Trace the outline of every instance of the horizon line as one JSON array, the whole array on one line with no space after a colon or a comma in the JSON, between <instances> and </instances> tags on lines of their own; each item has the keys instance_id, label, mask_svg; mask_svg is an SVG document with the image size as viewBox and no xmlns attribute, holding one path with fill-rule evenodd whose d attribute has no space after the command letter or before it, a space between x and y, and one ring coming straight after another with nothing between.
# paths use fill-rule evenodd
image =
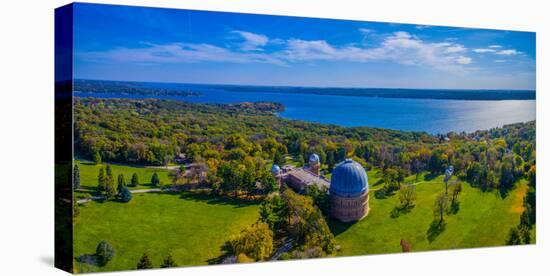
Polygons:
<instances>
[{"instance_id":1,"label":"horizon line","mask_svg":"<svg viewBox=\"0 0 550 276\"><path fill-rule=\"evenodd\" d=\"M225 86L237 86L260 87L273 87L296 88L308 88L331 89L377 89L400 90L398 89L407 90L431 90L464 91L520 91L535 92L536 94L536 89L521 89L499 88L420 88L398 87L390 87L346 86L322 86L300 85L272 85L264 84L266 85L254 84L241 84L219 83L184 82L170 81L166 81L126 80L103 79L87 78L73 78L72 81L79 80L102 81L123 82L146 83L178 84L202 85Z\"/></svg>"}]
</instances>

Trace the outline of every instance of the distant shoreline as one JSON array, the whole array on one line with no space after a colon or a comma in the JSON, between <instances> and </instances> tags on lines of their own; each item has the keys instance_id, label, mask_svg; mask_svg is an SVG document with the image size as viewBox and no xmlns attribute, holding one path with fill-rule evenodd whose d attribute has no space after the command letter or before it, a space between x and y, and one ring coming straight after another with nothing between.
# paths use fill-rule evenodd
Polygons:
<instances>
[{"instance_id":1,"label":"distant shoreline","mask_svg":"<svg viewBox=\"0 0 550 276\"><path fill-rule=\"evenodd\" d=\"M163 83L151 82L108 81L98 80L93 80L75 79L75 90L79 90L84 93L93 91L82 91L82 82L86 83L87 87L96 85L103 86L106 84L113 87L124 86L131 86L133 91L124 91L144 95L148 91L156 91L160 90L166 94L179 95L179 91L183 93L179 96L197 96L201 94L201 89L212 90L219 92L264 93L295 94L304 94L334 96L348 96L382 98L417 99L454 100L492 101L507 100L536 100L536 90L503 90L467 89L437 89L381 88L344 88L312 87L276 86L230 85L214 84ZM122 91L109 91L112 93L121 93ZM140 92L136 90L142 90L146 92ZM151 93L152 96L157 93Z\"/></svg>"}]
</instances>

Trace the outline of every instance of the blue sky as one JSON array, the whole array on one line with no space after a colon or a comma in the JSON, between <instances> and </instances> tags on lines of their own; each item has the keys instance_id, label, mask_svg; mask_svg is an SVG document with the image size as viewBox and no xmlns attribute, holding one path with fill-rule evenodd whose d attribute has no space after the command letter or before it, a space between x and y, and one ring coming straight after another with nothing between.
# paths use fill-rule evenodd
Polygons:
<instances>
[{"instance_id":1,"label":"blue sky","mask_svg":"<svg viewBox=\"0 0 550 276\"><path fill-rule=\"evenodd\" d=\"M75 77L93 79L197 83L303 86L478 89L535 89L535 33L510 31L458 28L416 25L244 14L85 4L76 4L75 9Z\"/></svg>"}]
</instances>

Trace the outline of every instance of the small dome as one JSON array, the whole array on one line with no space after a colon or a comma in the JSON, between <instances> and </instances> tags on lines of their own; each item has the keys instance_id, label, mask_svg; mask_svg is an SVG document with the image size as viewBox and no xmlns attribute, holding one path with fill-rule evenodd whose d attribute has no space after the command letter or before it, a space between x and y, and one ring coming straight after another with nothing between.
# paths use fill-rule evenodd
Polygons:
<instances>
[{"instance_id":1,"label":"small dome","mask_svg":"<svg viewBox=\"0 0 550 276\"><path fill-rule=\"evenodd\" d=\"M332 172L331 183L329 191L332 194L343 197L353 197L358 196L362 194L366 191L368 191L368 177L364 168L360 164L356 162L351 159L346 159L346 160L338 164Z\"/></svg>"},{"instance_id":2,"label":"small dome","mask_svg":"<svg viewBox=\"0 0 550 276\"><path fill-rule=\"evenodd\" d=\"M277 164L273 164L271 168L271 172L274 174L276 174L280 173L281 169Z\"/></svg>"},{"instance_id":3,"label":"small dome","mask_svg":"<svg viewBox=\"0 0 550 276\"><path fill-rule=\"evenodd\" d=\"M314 153L312 154L311 154L309 158L309 162L318 162L316 163L320 162L320 159L318 155Z\"/></svg>"}]
</instances>

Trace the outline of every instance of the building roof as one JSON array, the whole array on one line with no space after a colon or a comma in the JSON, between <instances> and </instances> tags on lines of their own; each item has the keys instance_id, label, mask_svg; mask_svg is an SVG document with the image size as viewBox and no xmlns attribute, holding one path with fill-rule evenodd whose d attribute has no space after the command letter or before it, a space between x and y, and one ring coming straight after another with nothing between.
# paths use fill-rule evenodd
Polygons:
<instances>
[{"instance_id":1,"label":"building roof","mask_svg":"<svg viewBox=\"0 0 550 276\"><path fill-rule=\"evenodd\" d=\"M314 153L310 155L309 160L311 162L320 162L320 160L319 156L315 153Z\"/></svg>"},{"instance_id":2,"label":"building roof","mask_svg":"<svg viewBox=\"0 0 550 276\"><path fill-rule=\"evenodd\" d=\"M323 187L327 188L330 186L329 182L325 179L313 174L310 172L301 168L296 168L296 169L289 171L288 174L303 182L307 186L315 184L316 185L320 188L324 188Z\"/></svg>"},{"instance_id":3,"label":"building roof","mask_svg":"<svg viewBox=\"0 0 550 276\"><path fill-rule=\"evenodd\" d=\"M362 194L366 191L368 191L368 177L364 168L360 164L356 162L351 159L346 159L346 160L338 164L335 168L332 173L331 182L329 192L338 196L345 197L353 197L358 196Z\"/></svg>"},{"instance_id":4,"label":"building roof","mask_svg":"<svg viewBox=\"0 0 550 276\"><path fill-rule=\"evenodd\" d=\"M280 173L281 169L277 164L273 164L271 168L271 172L274 174L276 174Z\"/></svg>"}]
</instances>

